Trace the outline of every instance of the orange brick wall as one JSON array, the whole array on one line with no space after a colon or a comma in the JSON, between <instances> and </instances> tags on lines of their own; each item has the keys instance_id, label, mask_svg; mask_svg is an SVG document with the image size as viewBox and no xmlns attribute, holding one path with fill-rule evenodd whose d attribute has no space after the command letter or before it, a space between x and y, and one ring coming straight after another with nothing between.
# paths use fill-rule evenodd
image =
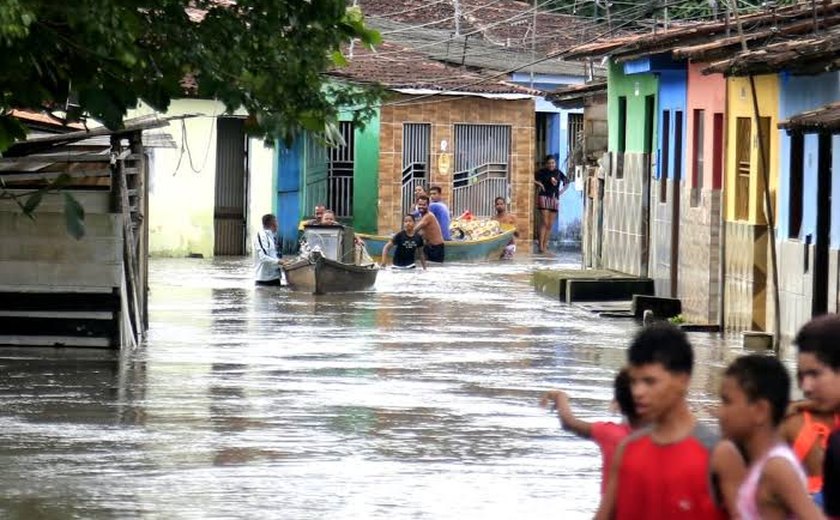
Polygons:
<instances>
[{"instance_id":1,"label":"orange brick wall","mask_svg":"<svg viewBox=\"0 0 840 520\"><path fill-rule=\"evenodd\" d=\"M378 229L380 233L393 232L401 227L401 197L402 139L403 123L431 123L431 184L443 186L445 200L448 204L452 191L453 156L448 176L442 175L437 169L441 140L448 141L447 153L452 154L454 125L459 123L476 124L503 124L511 126L511 146L510 169L512 187L510 210L516 215L521 241L527 242L533 235L534 190L533 183L535 109L533 100L503 100L472 97L436 96L421 99L414 103L398 105L385 104L381 109L380 122L379 193ZM412 96L402 96L388 101L401 100L410 100Z\"/></svg>"}]
</instances>

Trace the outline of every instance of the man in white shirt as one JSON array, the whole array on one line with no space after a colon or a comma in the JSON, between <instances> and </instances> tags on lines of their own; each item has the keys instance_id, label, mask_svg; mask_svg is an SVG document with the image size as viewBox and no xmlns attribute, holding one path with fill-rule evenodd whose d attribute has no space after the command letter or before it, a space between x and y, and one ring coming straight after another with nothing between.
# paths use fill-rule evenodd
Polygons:
<instances>
[{"instance_id":1,"label":"man in white shirt","mask_svg":"<svg viewBox=\"0 0 840 520\"><path fill-rule=\"evenodd\" d=\"M254 243L255 261L255 275L256 285L260 285L277 286L281 285L280 258L279 260L276 244L277 221L275 216L271 214L267 214L262 217L263 229L257 233Z\"/></svg>"}]
</instances>

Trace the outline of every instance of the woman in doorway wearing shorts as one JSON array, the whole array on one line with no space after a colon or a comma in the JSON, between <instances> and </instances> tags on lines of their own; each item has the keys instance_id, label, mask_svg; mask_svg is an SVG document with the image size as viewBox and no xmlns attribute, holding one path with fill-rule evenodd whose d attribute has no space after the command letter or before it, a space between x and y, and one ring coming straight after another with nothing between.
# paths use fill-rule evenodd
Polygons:
<instances>
[{"instance_id":1,"label":"woman in doorway wearing shorts","mask_svg":"<svg viewBox=\"0 0 840 520\"><path fill-rule=\"evenodd\" d=\"M558 169L556 159L550 154L545 160L545 167L536 172L534 183L538 186L537 207L540 213L540 223L538 233L538 247L540 254L547 251L547 242L556 219L559 207L559 196L567 189L569 182L566 176Z\"/></svg>"}]
</instances>

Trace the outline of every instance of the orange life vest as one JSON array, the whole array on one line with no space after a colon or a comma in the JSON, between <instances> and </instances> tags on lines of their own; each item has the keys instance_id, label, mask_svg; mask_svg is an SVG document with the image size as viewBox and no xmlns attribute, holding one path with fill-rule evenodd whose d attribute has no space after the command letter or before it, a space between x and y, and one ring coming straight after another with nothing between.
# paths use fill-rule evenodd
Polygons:
<instances>
[{"instance_id":1,"label":"orange life vest","mask_svg":"<svg viewBox=\"0 0 840 520\"><path fill-rule=\"evenodd\" d=\"M832 430L832 428L822 423L815 422L810 412L803 410L803 423L802 427L799 431L793 445L793 450L799 460L803 463L814 446L819 442L821 447L825 450L828 438ZM822 490L823 482L823 477L821 473L818 475L808 476L808 489L809 493L816 493ZM840 426L840 414L835 414L834 417L835 426Z\"/></svg>"}]
</instances>

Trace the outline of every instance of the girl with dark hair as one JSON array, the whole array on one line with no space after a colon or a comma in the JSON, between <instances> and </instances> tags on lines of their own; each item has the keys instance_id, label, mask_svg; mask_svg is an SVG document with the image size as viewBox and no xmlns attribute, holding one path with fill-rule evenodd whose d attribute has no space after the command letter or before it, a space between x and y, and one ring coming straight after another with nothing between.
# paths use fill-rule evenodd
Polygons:
<instances>
[{"instance_id":1,"label":"girl with dark hair","mask_svg":"<svg viewBox=\"0 0 840 520\"><path fill-rule=\"evenodd\" d=\"M558 169L556 159L550 154L545 161L545 166L536 173L534 182L538 189L537 206L540 213L540 224L538 230L538 247L541 254L547 250L547 243L556 219L559 207L559 198L569 186L569 181L563 172Z\"/></svg>"}]
</instances>

